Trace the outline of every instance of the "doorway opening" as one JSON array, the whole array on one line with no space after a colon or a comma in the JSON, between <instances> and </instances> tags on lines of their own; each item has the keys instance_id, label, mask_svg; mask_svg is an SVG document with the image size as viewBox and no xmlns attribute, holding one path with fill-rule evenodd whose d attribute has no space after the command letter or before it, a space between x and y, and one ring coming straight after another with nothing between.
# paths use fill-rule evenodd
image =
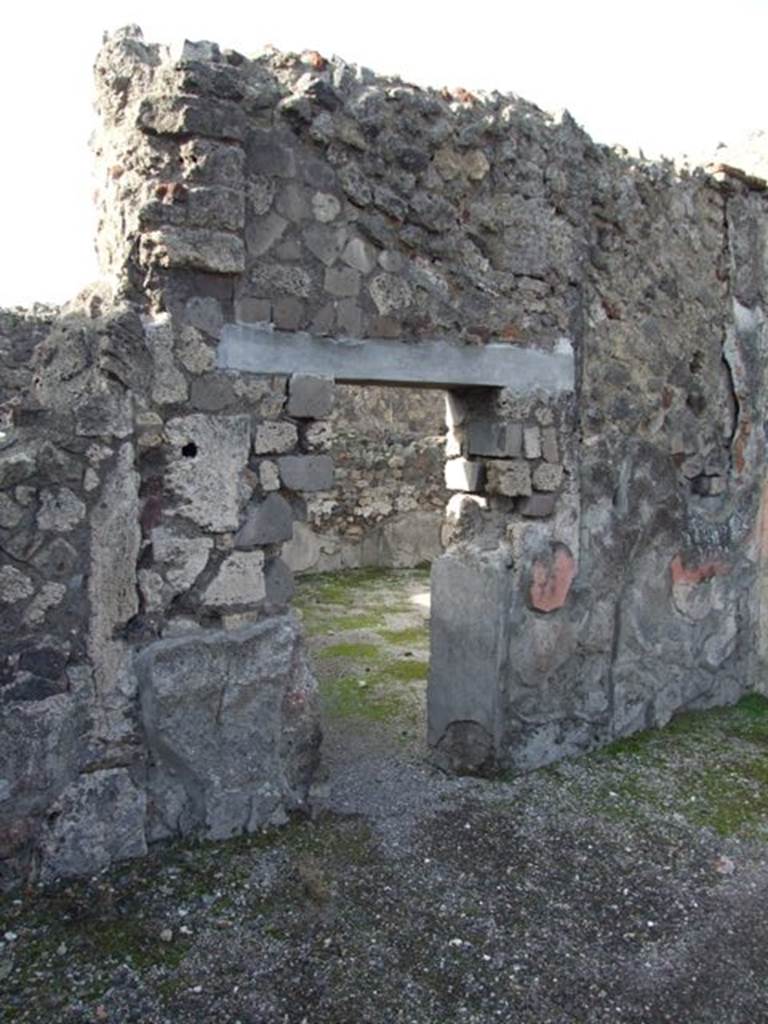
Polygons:
<instances>
[{"instance_id":1,"label":"doorway opening","mask_svg":"<svg viewBox=\"0 0 768 1024\"><path fill-rule=\"evenodd\" d=\"M307 444L332 456L337 470L334 490L307 497L304 522L297 523L293 540L285 546L283 556L296 574L297 588L294 604L303 620L320 692L324 736L323 765L335 788L354 793L365 763L380 773L384 762L423 760L427 756L426 695L430 646L429 623L431 562L442 553L442 526L449 493L445 486L445 393L437 390L369 385L338 385L333 416L308 430Z\"/></svg>"}]
</instances>

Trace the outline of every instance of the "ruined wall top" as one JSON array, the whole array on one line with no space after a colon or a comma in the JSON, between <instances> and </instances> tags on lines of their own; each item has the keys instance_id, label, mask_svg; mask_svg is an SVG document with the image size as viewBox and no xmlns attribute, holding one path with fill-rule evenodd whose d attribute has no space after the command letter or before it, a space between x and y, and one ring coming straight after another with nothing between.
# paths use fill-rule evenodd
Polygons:
<instances>
[{"instance_id":1,"label":"ruined wall top","mask_svg":"<svg viewBox=\"0 0 768 1024\"><path fill-rule=\"evenodd\" d=\"M516 96L422 89L313 52L285 54L270 50L251 60L210 43L185 43L178 52L145 43L133 27L111 35L97 59L98 106L104 128L96 141L102 169L98 252L116 293L138 295L156 309L173 308L201 290L199 274L209 275L207 287L237 319L323 335L404 338L441 337L467 343L531 340L546 346L562 335L577 336L583 311L574 290L600 270L599 228L645 220L653 189L685 179L691 194L711 180L700 169L679 178L671 163L647 163L594 144L567 113L556 119Z\"/></svg>"}]
</instances>

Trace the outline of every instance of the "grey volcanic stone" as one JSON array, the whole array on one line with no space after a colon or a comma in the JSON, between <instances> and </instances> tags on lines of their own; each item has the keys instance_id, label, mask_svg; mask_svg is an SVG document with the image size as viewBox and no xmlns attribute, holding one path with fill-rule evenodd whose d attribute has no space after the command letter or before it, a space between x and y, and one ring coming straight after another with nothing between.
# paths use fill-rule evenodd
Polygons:
<instances>
[{"instance_id":1,"label":"grey volcanic stone","mask_svg":"<svg viewBox=\"0 0 768 1024\"><path fill-rule=\"evenodd\" d=\"M279 471L284 486L292 490L301 491L318 491L327 490L333 487L334 479L333 459L326 455L310 455L308 456L286 456L278 459Z\"/></svg>"},{"instance_id":2,"label":"grey volcanic stone","mask_svg":"<svg viewBox=\"0 0 768 1024\"><path fill-rule=\"evenodd\" d=\"M215 838L254 831L304 802L317 764L319 732L315 681L308 667L298 624L293 615L280 615L233 632L206 633L154 643L138 657L141 715L152 762L149 771L149 838L196 832Z\"/></svg>"},{"instance_id":3,"label":"grey volcanic stone","mask_svg":"<svg viewBox=\"0 0 768 1024\"><path fill-rule=\"evenodd\" d=\"M291 538L293 531L293 515L291 507L285 499L276 494L271 494L249 511L246 521L235 536L235 546L239 548L248 548L280 542Z\"/></svg>"},{"instance_id":4,"label":"grey volcanic stone","mask_svg":"<svg viewBox=\"0 0 768 1024\"><path fill-rule=\"evenodd\" d=\"M329 415L333 407L335 393L333 379L294 373L289 382L289 395L287 409L288 415L298 418L321 418Z\"/></svg>"},{"instance_id":5,"label":"grey volcanic stone","mask_svg":"<svg viewBox=\"0 0 768 1024\"><path fill-rule=\"evenodd\" d=\"M264 572L267 600L274 605L286 605L291 599L295 590L295 585L293 575L288 565L280 558L274 558L267 561Z\"/></svg>"},{"instance_id":6,"label":"grey volcanic stone","mask_svg":"<svg viewBox=\"0 0 768 1024\"><path fill-rule=\"evenodd\" d=\"M145 830L146 798L145 791L135 785L125 768L112 768L81 775L68 787L51 808L41 842L41 879L48 882L55 877L65 877L97 872L114 862L147 854Z\"/></svg>"}]
</instances>

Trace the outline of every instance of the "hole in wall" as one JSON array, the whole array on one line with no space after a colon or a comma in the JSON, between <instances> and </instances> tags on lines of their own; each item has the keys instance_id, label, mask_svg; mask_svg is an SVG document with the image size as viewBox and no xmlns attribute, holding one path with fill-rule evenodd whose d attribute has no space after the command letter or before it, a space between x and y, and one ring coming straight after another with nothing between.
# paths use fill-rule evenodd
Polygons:
<instances>
[{"instance_id":1,"label":"hole in wall","mask_svg":"<svg viewBox=\"0 0 768 1024\"><path fill-rule=\"evenodd\" d=\"M190 441L183 446L181 450L182 456L186 458L195 458L198 452L198 447L194 441Z\"/></svg>"}]
</instances>

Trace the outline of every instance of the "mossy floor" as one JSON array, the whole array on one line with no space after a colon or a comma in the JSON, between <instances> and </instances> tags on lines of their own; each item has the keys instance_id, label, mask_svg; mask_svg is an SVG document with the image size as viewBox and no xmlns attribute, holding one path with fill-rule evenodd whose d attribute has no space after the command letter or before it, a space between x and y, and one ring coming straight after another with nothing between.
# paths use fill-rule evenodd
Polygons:
<instances>
[{"instance_id":1,"label":"mossy floor","mask_svg":"<svg viewBox=\"0 0 768 1024\"><path fill-rule=\"evenodd\" d=\"M295 605L303 619L318 680L326 734L348 729L367 730L373 722L380 736L383 728L392 742L422 745L425 732L425 698L429 653L429 569L393 571L365 569L303 577L299 582Z\"/></svg>"}]
</instances>

